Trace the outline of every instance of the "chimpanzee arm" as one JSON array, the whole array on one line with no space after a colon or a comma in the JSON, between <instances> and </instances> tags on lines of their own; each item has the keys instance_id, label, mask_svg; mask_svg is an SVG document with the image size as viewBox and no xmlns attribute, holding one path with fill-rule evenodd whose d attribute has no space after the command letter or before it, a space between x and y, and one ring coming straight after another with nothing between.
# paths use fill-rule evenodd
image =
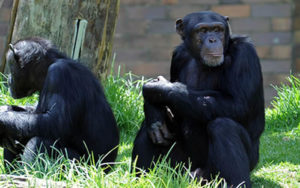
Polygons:
<instances>
[{"instance_id":1,"label":"chimpanzee arm","mask_svg":"<svg viewBox=\"0 0 300 188\"><path fill-rule=\"evenodd\" d=\"M63 69L58 71L56 66L51 67L50 66L47 77L45 81L44 88L41 93L39 103L37 108L39 109L37 113L19 112L14 111L2 112L0 114L0 133L17 139L29 138L36 136L51 138L58 138L62 137L66 138L71 132L71 124L75 123L78 117L75 113L76 109L79 100L72 100L77 97L75 96L66 95L69 93L78 94L78 92L71 92L73 84L69 84L68 81L70 81L68 77L60 78L67 74L62 74ZM69 89L71 91L66 91Z\"/></svg>"},{"instance_id":2,"label":"chimpanzee arm","mask_svg":"<svg viewBox=\"0 0 300 188\"><path fill-rule=\"evenodd\" d=\"M233 46L231 50L232 61L231 67L224 66L226 72L225 77L221 82L222 86L220 90L197 90L190 88L183 84L178 82L172 83L164 81L153 82L145 85L143 89L145 99L150 101L167 105L173 110L188 117L205 120L211 120L217 117L231 117L238 119L245 116L258 100L263 100L262 81L259 60L255 51L252 45L248 43L240 43L237 47Z\"/></svg>"},{"instance_id":3,"label":"chimpanzee arm","mask_svg":"<svg viewBox=\"0 0 300 188\"><path fill-rule=\"evenodd\" d=\"M1 133L7 136L17 139L30 138L34 136L38 136L43 137L45 136L49 138L58 138L62 136L66 136L66 134L71 132L70 129L70 117L67 116L68 111L65 107L63 98L54 94L53 94L52 98L55 98L55 102L52 107L46 112L40 114L24 112L13 111L1 112L0 115L0 129L2 129Z\"/></svg>"}]
</instances>

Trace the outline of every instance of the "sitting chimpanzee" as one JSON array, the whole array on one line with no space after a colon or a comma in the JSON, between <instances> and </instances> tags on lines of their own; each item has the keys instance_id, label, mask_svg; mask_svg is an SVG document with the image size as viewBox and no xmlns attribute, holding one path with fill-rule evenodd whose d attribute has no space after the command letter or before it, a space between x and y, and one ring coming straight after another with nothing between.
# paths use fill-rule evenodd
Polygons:
<instances>
[{"instance_id":1,"label":"sitting chimpanzee","mask_svg":"<svg viewBox=\"0 0 300 188\"><path fill-rule=\"evenodd\" d=\"M132 158L137 159L136 167L146 169L151 168L152 160L156 161L160 155L166 155L174 144L168 157L171 161L171 165L181 162L191 164L191 169L198 178L200 176L207 179L218 174L226 180L229 185L237 185L244 182L247 187L251 186L249 174L258 162L259 152L259 139L264 129L264 101L261 69L259 59L253 46L245 36L231 36L228 18L213 12L200 12L189 14L182 19L176 21L176 32L181 36L183 43L177 47L173 53L171 68L171 83L161 76L143 86L145 120L135 140Z\"/></svg>"},{"instance_id":2,"label":"sitting chimpanzee","mask_svg":"<svg viewBox=\"0 0 300 188\"><path fill-rule=\"evenodd\" d=\"M113 162L117 155L117 147L119 143L119 133L114 116L110 107L106 100L101 86L98 80L88 68L73 60L67 57L56 49L50 41L40 38L31 38L18 41L14 44L10 44L10 49L7 53L7 60L11 73L11 77L9 81L11 93L14 98L21 98L32 94L37 91L40 93L39 100L36 109L32 110L14 106L7 106L6 111L2 110L0 113L0 143L4 150L4 158L10 162L19 157L29 162L34 160L37 152L47 152L49 155L54 152L51 150L54 144L55 149L62 152L68 157L78 159L82 157L88 160L88 154L93 154L96 161L101 157L105 156L102 162Z\"/></svg>"}]
</instances>

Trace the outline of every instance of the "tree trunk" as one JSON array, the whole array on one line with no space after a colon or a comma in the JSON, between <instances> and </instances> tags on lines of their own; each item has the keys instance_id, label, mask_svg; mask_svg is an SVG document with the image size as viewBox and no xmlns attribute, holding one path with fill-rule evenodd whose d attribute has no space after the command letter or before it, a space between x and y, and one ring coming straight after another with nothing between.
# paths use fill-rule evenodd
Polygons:
<instances>
[{"instance_id":1,"label":"tree trunk","mask_svg":"<svg viewBox=\"0 0 300 188\"><path fill-rule=\"evenodd\" d=\"M22 0L18 3L11 42L15 42L20 39L28 37L37 36L49 39L63 52L74 59L79 59L82 63L87 65L97 76L102 77L106 75L108 67L110 65L114 32L119 9L119 0L54 0L50 1L34 0Z\"/></svg>"}]
</instances>

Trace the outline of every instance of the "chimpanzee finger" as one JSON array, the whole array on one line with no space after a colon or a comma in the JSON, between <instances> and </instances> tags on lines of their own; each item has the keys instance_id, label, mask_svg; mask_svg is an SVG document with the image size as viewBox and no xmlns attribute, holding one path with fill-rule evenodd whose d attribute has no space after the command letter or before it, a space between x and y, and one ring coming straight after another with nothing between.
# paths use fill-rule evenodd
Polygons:
<instances>
[{"instance_id":1,"label":"chimpanzee finger","mask_svg":"<svg viewBox=\"0 0 300 188\"><path fill-rule=\"evenodd\" d=\"M174 120L174 115L170 109L171 108L166 107L166 113L168 118L172 123Z\"/></svg>"},{"instance_id":2,"label":"chimpanzee finger","mask_svg":"<svg viewBox=\"0 0 300 188\"><path fill-rule=\"evenodd\" d=\"M160 130L158 129L157 128L154 132L156 140L157 141L156 144L160 144L159 145L164 143L164 138Z\"/></svg>"},{"instance_id":3,"label":"chimpanzee finger","mask_svg":"<svg viewBox=\"0 0 300 188\"><path fill-rule=\"evenodd\" d=\"M153 143L157 143L156 138L153 131L151 130L146 132L148 132L149 139L150 138Z\"/></svg>"},{"instance_id":4,"label":"chimpanzee finger","mask_svg":"<svg viewBox=\"0 0 300 188\"><path fill-rule=\"evenodd\" d=\"M174 136L175 135L171 134L166 125L162 125L160 128L161 134L162 132L163 137L169 140L174 138Z\"/></svg>"},{"instance_id":5,"label":"chimpanzee finger","mask_svg":"<svg viewBox=\"0 0 300 188\"><path fill-rule=\"evenodd\" d=\"M157 79L158 81L169 82L167 79L162 76L158 76Z\"/></svg>"},{"instance_id":6,"label":"chimpanzee finger","mask_svg":"<svg viewBox=\"0 0 300 188\"><path fill-rule=\"evenodd\" d=\"M157 78L155 79L153 79L146 83L146 84L150 83L154 83L159 81Z\"/></svg>"}]
</instances>

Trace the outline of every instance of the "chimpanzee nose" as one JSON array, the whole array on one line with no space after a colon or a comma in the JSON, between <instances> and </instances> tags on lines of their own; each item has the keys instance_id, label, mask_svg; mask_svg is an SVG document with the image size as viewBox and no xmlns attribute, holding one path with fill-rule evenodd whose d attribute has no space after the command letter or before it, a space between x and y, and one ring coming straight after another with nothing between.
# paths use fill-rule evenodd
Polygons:
<instances>
[{"instance_id":1,"label":"chimpanzee nose","mask_svg":"<svg viewBox=\"0 0 300 188\"><path fill-rule=\"evenodd\" d=\"M216 39L214 38L209 38L209 42L212 43L216 42Z\"/></svg>"}]
</instances>

